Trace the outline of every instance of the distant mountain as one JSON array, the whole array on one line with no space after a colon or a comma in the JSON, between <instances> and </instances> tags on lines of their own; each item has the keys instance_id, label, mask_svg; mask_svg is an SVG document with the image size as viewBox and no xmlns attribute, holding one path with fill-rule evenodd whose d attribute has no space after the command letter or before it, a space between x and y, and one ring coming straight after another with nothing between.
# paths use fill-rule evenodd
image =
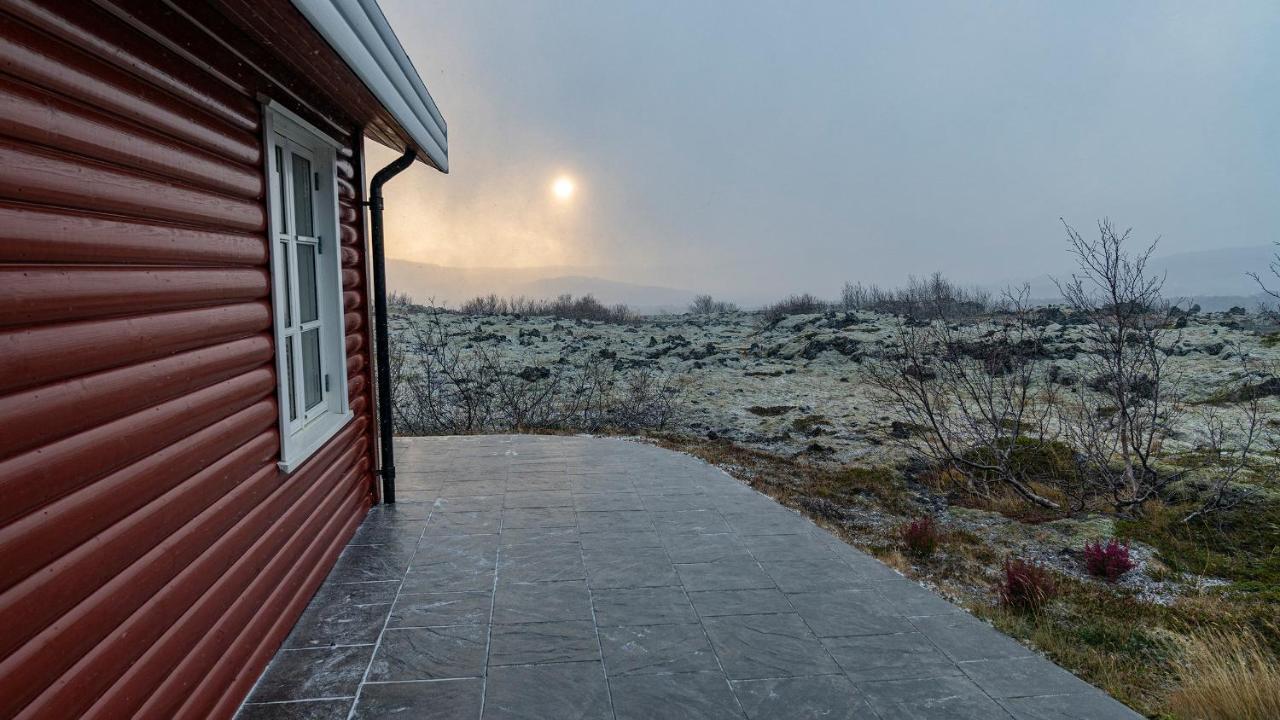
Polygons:
<instances>
[{"instance_id":1,"label":"distant mountain","mask_svg":"<svg viewBox=\"0 0 1280 720\"><path fill-rule=\"evenodd\" d=\"M492 293L502 296L523 296L531 298L551 298L565 293L577 296L590 294L606 304L623 303L640 312L683 311L695 295L692 291L630 283L602 278L592 274L600 269L566 266L531 268L457 268L388 258L387 265L388 285L393 290L407 293L419 302L433 301L437 304L456 306L476 296Z\"/></svg>"}]
</instances>

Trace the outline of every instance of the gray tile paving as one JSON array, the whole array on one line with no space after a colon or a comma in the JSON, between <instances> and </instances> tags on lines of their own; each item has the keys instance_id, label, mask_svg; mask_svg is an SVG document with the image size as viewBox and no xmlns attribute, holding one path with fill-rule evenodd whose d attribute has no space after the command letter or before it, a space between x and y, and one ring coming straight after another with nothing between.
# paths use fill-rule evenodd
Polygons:
<instances>
[{"instance_id":1,"label":"gray tile paving","mask_svg":"<svg viewBox=\"0 0 1280 720\"><path fill-rule=\"evenodd\" d=\"M1020 720L1137 718L1120 704L941 598L733 479L692 458L635 442L579 437L472 436L398 439L399 505L372 510L239 712L242 720L336 720L340 718L695 718L778 719L1016 718Z\"/></svg>"}]
</instances>

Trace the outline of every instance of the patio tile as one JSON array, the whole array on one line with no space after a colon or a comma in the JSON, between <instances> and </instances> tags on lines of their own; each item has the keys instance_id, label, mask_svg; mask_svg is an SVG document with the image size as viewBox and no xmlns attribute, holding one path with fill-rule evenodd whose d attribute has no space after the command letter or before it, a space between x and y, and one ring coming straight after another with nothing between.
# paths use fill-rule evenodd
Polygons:
<instances>
[{"instance_id":1,"label":"patio tile","mask_svg":"<svg viewBox=\"0 0 1280 720\"><path fill-rule=\"evenodd\" d=\"M619 511L641 511L646 509L638 494L631 492L602 492L600 493L577 494L573 495L573 506L577 511L584 512Z\"/></svg>"},{"instance_id":2,"label":"patio tile","mask_svg":"<svg viewBox=\"0 0 1280 720\"><path fill-rule=\"evenodd\" d=\"M606 511L602 512L578 512L578 525L580 533L620 533L653 531L654 527L649 513L644 511Z\"/></svg>"},{"instance_id":3,"label":"patio tile","mask_svg":"<svg viewBox=\"0 0 1280 720\"><path fill-rule=\"evenodd\" d=\"M598 493L635 492L634 486L630 478L623 476L617 476L593 474L582 476L571 476L570 480L572 493Z\"/></svg>"},{"instance_id":4,"label":"patio tile","mask_svg":"<svg viewBox=\"0 0 1280 720\"><path fill-rule=\"evenodd\" d=\"M483 719L491 720L607 720L613 717L610 707L609 694L602 665L599 661L497 667L489 669Z\"/></svg>"},{"instance_id":5,"label":"patio tile","mask_svg":"<svg viewBox=\"0 0 1280 720\"><path fill-rule=\"evenodd\" d=\"M425 519L408 521L380 522L371 522L367 521L359 527L348 544L353 545L371 545L416 543L425 530L426 523Z\"/></svg>"},{"instance_id":6,"label":"patio tile","mask_svg":"<svg viewBox=\"0 0 1280 720\"><path fill-rule=\"evenodd\" d=\"M515 582L500 582L497 587L494 608L493 622L501 624L571 620L588 620L592 619L591 598L585 581L579 580L525 583Z\"/></svg>"},{"instance_id":7,"label":"patio tile","mask_svg":"<svg viewBox=\"0 0 1280 720\"><path fill-rule=\"evenodd\" d=\"M1143 720L1143 716L1137 713L1100 691L1091 688L1087 692L1065 695L1055 695L998 700L1012 715L1017 720Z\"/></svg>"},{"instance_id":8,"label":"patio tile","mask_svg":"<svg viewBox=\"0 0 1280 720\"><path fill-rule=\"evenodd\" d=\"M899 634L823 638L822 642L846 674L855 682L897 679L913 679L961 675L960 671L952 661L922 634L912 632Z\"/></svg>"},{"instance_id":9,"label":"patio tile","mask_svg":"<svg viewBox=\"0 0 1280 720\"><path fill-rule=\"evenodd\" d=\"M496 562L485 556L457 556L444 559L428 560L420 564L415 562L404 578L401 593L425 593L479 591L491 590L494 583Z\"/></svg>"},{"instance_id":10,"label":"patio tile","mask_svg":"<svg viewBox=\"0 0 1280 720\"><path fill-rule=\"evenodd\" d=\"M503 548L498 565L499 577L504 581L532 582L536 581L579 580L586 578L581 547L576 543L526 543Z\"/></svg>"},{"instance_id":11,"label":"patio tile","mask_svg":"<svg viewBox=\"0 0 1280 720\"><path fill-rule=\"evenodd\" d=\"M482 676L484 669L488 627L480 625L424 628L387 629L369 667L368 681L432 680L437 679Z\"/></svg>"},{"instance_id":12,"label":"patio tile","mask_svg":"<svg viewBox=\"0 0 1280 720\"><path fill-rule=\"evenodd\" d=\"M729 527L717 511L711 510L680 510L682 511L650 512L656 530L662 535L707 534L725 533L729 532Z\"/></svg>"},{"instance_id":13,"label":"patio tile","mask_svg":"<svg viewBox=\"0 0 1280 720\"><path fill-rule=\"evenodd\" d=\"M860 683L858 687L881 720L994 720L998 718L1008 719L1010 714L965 677L944 677L938 678Z\"/></svg>"},{"instance_id":14,"label":"patio tile","mask_svg":"<svg viewBox=\"0 0 1280 720\"><path fill-rule=\"evenodd\" d=\"M400 584L394 581L326 585L316 594L284 643L285 648L301 648L334 645L373 644L378 638Z\"/></svg>"},{"instance_id":15,"label":"patio tile","mask_svg":"<svg viewBox=\"0 0 1280 720\"><path fill-rule=\"evenodd\" d=\"M752 559L742 560L732 559L713 562L675 565L681 582L688 591L746 589L775 587L773 580Z\"/></svg>"},{"instance_id":16,"label":"patio tile","mask_svg":"<svg viewBox=\"0 0 1280 720\"><path fill-rule=\"evenodd\" d=\"M471 558L495 560L500 542L500 536L493 534L478 534L476 535L442 535L425 537L419 546L411 564L440 559Z\"/></svg>"},{"instance_id":17,"label":"patio tile","mask_svg":"<svg viewBox=\"0 0 1280 720\"><path fill-rule=\"evenodd\" d=\"M554 507L571 508L573 504L573 498L570 492L566 491L509 491L505 494L504 507L509 509L522 508L550 508Z\"/></svg>"},{"instance_id":18,"label":"patio tile","mask_svg":"<svg viewBox=\"0 0 1280 720\"><path fill-rule=\"evenodd\" d=\"M556 507L552 508L528 508L508 509L503 512L503 530L512 529L558 527L575 527L577 523L575 512L570 507Z\"/></svg>"},{"instance_id":19,"label":"patio tile","mask_svg":"<svg viewBox=\"0 0 1280 720\"><path fill-rule=\"evenodd\" d=\"M636 548L663 548L663 543L659 535L652 531L633 531L631 532L602 532L581 534L578 538L584 550L591 551L597 550L630 551ZM592 513L579 513L579 518L584 516Z\"/></svg>"},{"instance_id":20,"label":"patio tile","mask_svg":"<svg viewBox=\"0 0 1280 720\"><path fill-rule=\"evenodd\" d=\"M1027 657L1034 654L1031 650L998 631L990 625L970 615L952 614L915 618L911 620L917 629L952 658L958 661Z\"/></svg>"},{"instance_id":21,"label":"patio tile","mask_svg":"<svg viewBox=\"0 0 1280 720\"><path fill-rule=\"evenodd\" d=\"M958 613L964 613L963 609L949 602L934 592L912 581L901 578L896 578L873 584L874 589L889 601L903 615L909 617L918 617Z\"/></svg>"},{"instance_id":22,"label":"patio tile","mask_svg":"<svg viewBox=\"0 0 1280 720\"><path fill-rule=\"evenodd\" d=\"M840 669L819 641L796 614L730 616L706 618L703 622L724 668L731 679L747 679L796 676L837 673Z\"/></svg>"},{"instance_id":23,"label":"patio tile","mask_svg":"<svg viewBox=\"0 0 1280 720\"><path fill-rule=\"evenodd\" d=\"M530 492L571 491L572 483L566 474L560 473L513 473L508 479L506 485L508 492Z\"/></svg>"},{"instance_id":24,"label":"patio tile","mask_svg":"<svg viewBox=\"0 0 1280 720\"><path fill-rule=\"evenodd\" d=\"M695 623L698 618L683 589L679 587L660 587L652 588L609 589L592 592L597 623L600 627L613 626Z\"/></svg>"},{"instance_id":25,"label":"patio tile","mask_svg":"<svg viewBox=\"0 0 1280 720\"><path fill-rule=\"evenodd\" d=\"M960 669L988 694L995 698L1013 698L1044 695L1063 695L1091 691L1092 687L1071 673L1038 656L1021 658L986 660L959 663Z\"/></svg>"},{"instance_id":26,"label":"patio tile","mask_svg":"<svg viewBox=\"0 0 1280 720\"><path fill-rule=\"evenodd\" d=\"M796 533L805 527L806 521L796 513L776 507L766 512L751 512L741 513L721 512L723 519L733 531L743 535L762 535L791 534Z\"/></svg>"},{"instance_id":27,"label":"patio tile","mask_svg":"<svg viewBox=\"0 0 1280 720\"><path fill-rule=\"evenodd\" d=\"M341 583L364 582L388 580L399 580L403 575L412 555L412 548L405 550L402 546L386 545L357 545L344 548L326 582Z\"/></svg>"},{"instance_id":28,"label":"patio tile","mask_svg":"<svg viewBox=\"0 0 1280 720\"><path fill-rule=\"evenodd\" d=\"M787 593L857 589L866 585L858 582L847 567L833 557L829 560L796 560L762 561L761 565L772 578L780 589Z\"/></svg>"},{"instance_id":29,"label":"patio tile","mask_svg":"<svg viewBox=\"0 0 1280 720\"><path fill-rule=\"evenodd\" d=\"M600 642L604 655L606 669L610 678L623 675L703 671L717 671L719 666L701 626L697 624L651 625L601 628Z\"/></svg>"},{"instance_id":30,"label":"patio tile","mask_svg":"<svg viewBox=\"0 0 1280 720\"><path fill-rule=\"evenodd\" d=\"M644 509L656 512L671 511L710 510L717 509L713 496L700 492L694 493L643 495Z\"/></svg>"},{"instance_id":31,"label":"patio tile","mask_svg":"<svg viewBox=\"0 0 1280 720\"><path fill-rule=\"evenodd\" d=\"M282 650L277 653L247 700L254 703L354 696L373 652L373 645L308 649Z\"/></svg>"},{"instance_id":32,"label":"patio tile","mask_svg":"<svg viewBox=\"0 0 1280 720\"><path fill-rule=\"evenodd\" d=\"M797 593L788 596L796 611L819 637L889 634L915 631L914 626L906 619L897 614L894 607L879 594L871 590Z\"/></svg>"},{"instance_id":33,"label":"patio tile","mask_svg":"<svg viewBox=\"0 0 1280 720\"><path fill-rule=\"evenodd\" d=\"M753 557L732 533L718 534L665 535L662 540L670 558L674 563L691 563L714 562L724 560L743 560L754 561Z\"/></svg>"},{"instance_id":34,"label":"patio tile","mask_svg":"<svg viewBox=\"0 0 1280 720\"><path fill-rule=\"evenodd\" d=\"M352 699L336 699L334 700L302 701L260 704L244 704L234 720L346 720L352 704Z\"/></svg>"},{"instance_id":35,"label":"patio tile","mask_svg":"<svg viewBox=\"0 0 1280 720\"><path fill-rule=\"evenodd\" d=\"M649 587L675 585L680 582L663 548L635 548L623 551L603 550L583 550L588 580L593 590L599 588Z\"/></svg>"},{"instance_id":36,"label":"patio tile","mask_svg":"<svg viewBox=\"0 0 1280 720\"><path fill-rule=\"evenodd\" d=\"M426 530L426 536L444 535L460 535L490 533L496 533L500 527L501 517L501 511L487 511L447 513L434 513L428 522Z\"/></svg>"},{"instance_id":37,"label":"patio tile","mask_svg":"<svg viewBox=\"0 0 1280 720\"><path fill-rule=\"evenodd\" d=\"M430 682L405 682L371 683L364 685L355 708L354 719L359 720L378 720L389 717L403 717L418 720L451 720L455 718L479 718L482 703L483 683L482 679L456 679Z\"/></svg>"},{"instance_id":38,"label":"patio tile","mask_svg":"<svg viewBox=\"0 0 1280 720\"><path fill-rule=\"evenodd\" d=\"M576 661L599 661L601 654L594 624L589 621L544 622L494 626L491 635L489 661L490 666L567 662Z\"/></svg>"},{"instance_id":39,"label":"patio tile","mask_svg":"<svg viewBox=\"0 0 1280 720\"><path fill-rule=\"evenodd\" d=\"M545 527L541 528L526 528L504 529L500 537L500 546L507 547L523 544L552 543L577 543L580 539L577 529L573 527Z\"/></svg>"},{"instance_id":40,"label":"patio tile","mask_svg":"<svg viewBox=\"0 0 1280 720\"><path fill-rule=\"evenodd\" d=\"M503 506L503 495L499 494L486 495L437 497L432 506L434 512L472 512L500 510Z\"/></svg>"},{"instance_id":41,"label":"patio tile","mask_svg":"<svg viewBox=\"0 0 1280 720\"><path fill-rule=\"evenodd\" d=\"M699 615L703 617L709 617L729 615L770 614L794 612L792 606L785 595L774 588L752 589L689 592L688 595Z\"/></svg>"},{"instance_id":42,"label":"patio tile","mask_svg":"<svg viewBox=\"0 0 1280 720\"><path fill-rule=\"evenodd\" d=\"M388 623L388 628L425 627L451 625L483 625L489 622L492 596L490 592L455 592L449 593L415 594L400 594L392 608Z\"/></svg>"},{"instance_id":43,"label":"patio tile","mask_svg":"<svg viewBox=\"0 0 1280 720\"><path fill-rule=\"evenodd\" d=\"M610 679L614 707L618 720L741 720L743 716L724 676L716 673L686 673L655 675L632 675Z\"/></svg>"},{"instance_id":44,"label":"patio tile","mask_svg":"<svg viewBox=\"0 0 1280 720\"><path fill-rule=\"evenodd\" d=\"M752 554L759 561L810 560L834 559L834 555L829 548L809 533L797 534L767 535L742 535L739 540Z\"/></svg>"},{"instance_id":45,"label":"patio tile","mask_svg":"<svg viewBox=\"0 0 1280 720\"><path fill-rule=\"evenodd\" d=\"M730 684L749 720L811 720L819 717L825 720L876 720L876 716L860 693L846 677L838 675L735 681Z\"/></svg>"}]
</instances>

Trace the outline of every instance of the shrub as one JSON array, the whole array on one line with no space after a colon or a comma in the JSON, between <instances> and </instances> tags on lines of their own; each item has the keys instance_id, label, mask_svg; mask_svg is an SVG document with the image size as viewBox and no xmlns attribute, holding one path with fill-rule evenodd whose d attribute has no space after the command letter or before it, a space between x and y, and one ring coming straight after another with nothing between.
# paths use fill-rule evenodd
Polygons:
<instances>
[{"instance_id":1,"label":"shrub","mask_svg":"<svg viewBox=\"0 0 1280 720\"><path fill-rule=\"evenodd\" d=\"M1056 595L1056 585L1050 572L1038 563L1021 559L1009 558L1004 561L1002 577L995 588L1001 604L1011 609L1038 612Z\"/></svg>"},{"instance_id":2,"label":"shrub","mask_svg":"<svg viewBox=\"0 0 1280 720\"><path fill-rule=\"evenodd\" d=\"M710 294L696 295L694 299L690 304L688 309L689 313L696 315L704 315L722 313L737 312L738 308L735 304L728 302L715 300Z\"/></svg>"},{"instance_id":3,"label":"shrub","mask_svg":"<svg viewBox=\"0 0 1280 720\"><path fill-rule=\"evenodd\" d=\"M949 280L936 271L929 278L909 277L907 286L898 288L885 288L874 284L846 283L843 287L839 307L844 310L866 310L888 314L907 316L942 317L968 316L988 312L996 305L990 292L977 288L965 288Z\"/></svg>"},{"instance_id":4,"label":"shrub","mask_svg":"<svg viewBox=\"0 0 1280 720\"><path fill-rule=\"evenodd\" d=\"M940 541L940 532L934 519L930 516L924 516L903 524L899 530L899 534L908 552L914 556L920 558L928 557L935 552Z\"/></svg>"},{"instance_id":5,"label":"shrub","mask_svg":"<svg viewBox=\"0 0 1280 720\"><path fill-rule=\"evenodd\" d=\"M502 298L494 294L473 298L461 304L459 311L465 315L482 315L513 314L552 317L571 320L590 320L620 324L634 322L638 317L624 304L606 305L589 294L576 298L568 294L561 295L554 299L531 299L523 297Z\"/></svg>"},{"instance_id":6,"label":"shrub","mask_svg":"<svg viewBox=\"0 0 1280 720\"><path fill-rule=\"evenodd\" d=\"M1114 539L1109 539L1105 545L1100 541L1086 543L1084 547L1084 555L1086 567L1090 575L1104 579L1110 582L1115 582L1126 573L1134 568L1137 564L1130 558L1130 547L1126 544L1122 544Z\"/></svg>"},{"instance_id":7,"label":"shrub","mask_svg":"<svg viewBox=\"0 0 1280 720\"><path fill-rule=\"evenodd\" d=\"M763 308L762 319L765 323L774 323L792 315L811 314L826 312L831 307L828 303L810 294L806 293L798 295L792 295L782 300Z\"/></svg>"}]
</instances>

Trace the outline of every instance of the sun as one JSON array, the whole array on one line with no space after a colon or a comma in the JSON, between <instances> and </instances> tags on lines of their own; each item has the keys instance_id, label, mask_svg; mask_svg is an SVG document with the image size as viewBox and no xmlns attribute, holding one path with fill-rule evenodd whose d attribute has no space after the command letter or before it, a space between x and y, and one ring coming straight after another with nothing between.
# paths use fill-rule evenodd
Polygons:
<instances>
[{"instance_id":1,"label":"sun","mask_svg":"<svg viewBox=\"0 0 1280 720\"><path fill-rule=\"evenodd\" d=\"M561 201L567 201L575 194L576 186L572 178L563 175L556 178L552 184L551 189L555 198Z\"/></svg>"}]
</instances>

